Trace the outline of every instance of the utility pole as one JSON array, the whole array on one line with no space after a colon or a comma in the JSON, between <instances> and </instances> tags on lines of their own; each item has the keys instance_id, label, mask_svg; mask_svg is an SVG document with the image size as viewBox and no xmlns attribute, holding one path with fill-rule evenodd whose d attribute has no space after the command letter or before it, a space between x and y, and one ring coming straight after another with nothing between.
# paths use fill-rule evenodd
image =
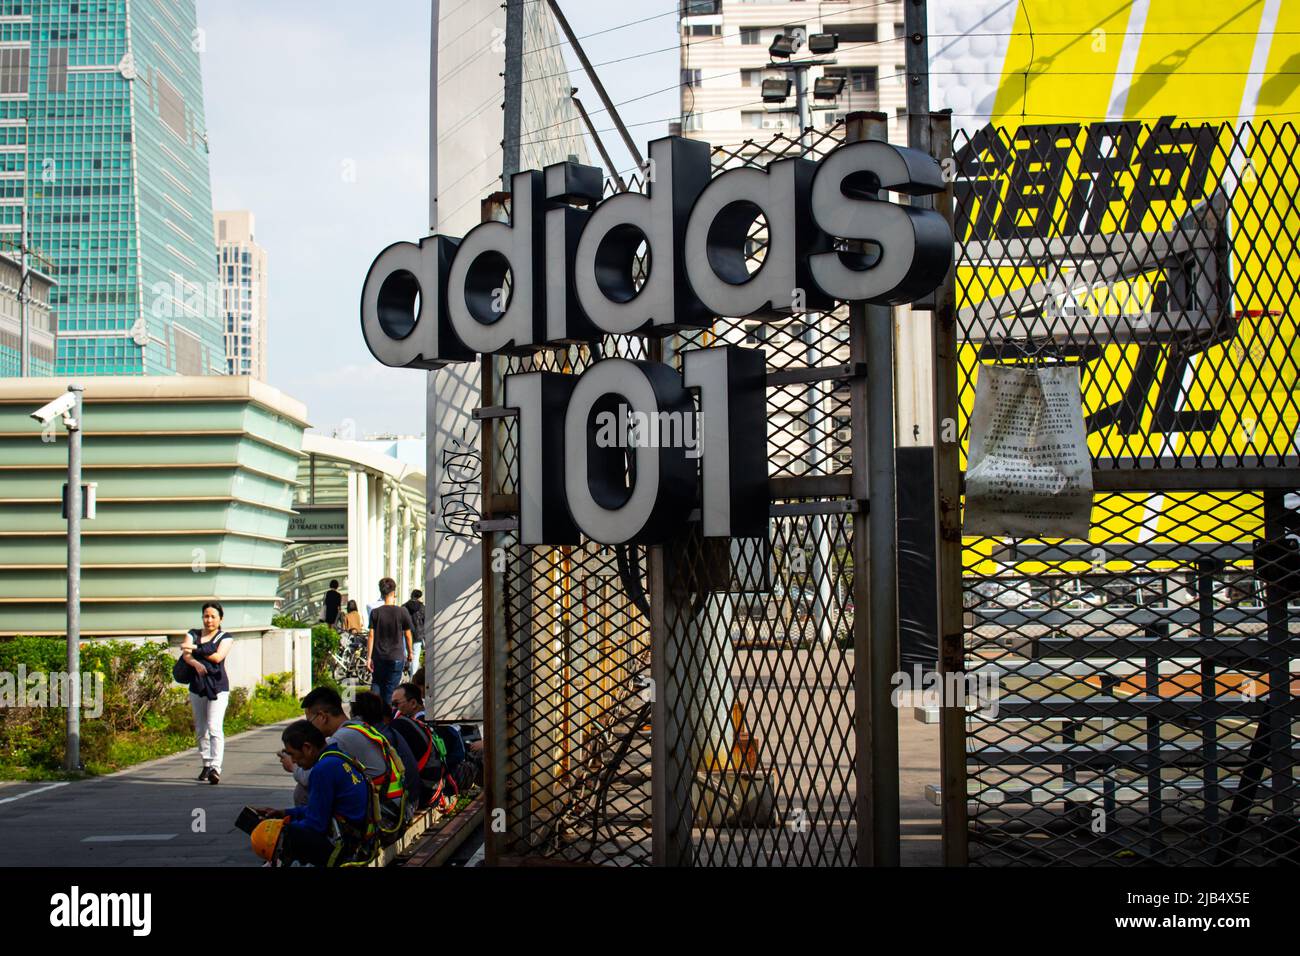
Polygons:
<instances>
[{"instance_id":1,"label":"utility pole","mask_svg":"<svg viewBox=\"0 0 1300 956\"><path fill-rule=\"evenodd\" d=\"M429 149L428 162L429 176L428 180L429 196L429 235L437 234L439 219L437 200L439 183L438 172L438 91L440 0L431 0L430 61L429 96ZM428 602L432 606L433 594L429 593Z\"/></svg>"},{"instance_id":2,"label":"utility pole","mask_svg":"<svg viewBox=\"0 0 1300 956\"><path fill-rule=\"evenodd\" d=\"M900 600L911 609L900 629L900 665L905 670L919 663L927 670L937 666L939 647L939 575L935 473L937 429L933 385L936 364L933 332L936 292L922 300L896 309L897 455L900 478L898 490L900 541L899 576ZM904 0L905 73L908 147L932 154L929 86L927 9L924 0ZM932 196L911 196L908 204L921 209L935 209Z\"/></svg>"},{"instance_id":3,"label":"utility pole","mask_svg":"<svg viewBox=\"0 0 1300 956\"><path fill-rule=\"evenodd\" d=\"M907 86L906 101L908 120L908 146L928 152L930 144L928 49L928 32L926 0L904 0L905 64ZM910 204L916 205L917 197L913 197Z\"/></svg>"},{"instance_id":4,"label":"utility pole","mask_svg":"<svg viewBox=\"0 0 1300 956\"><path fill-rule=\"evenodd\" d=\"M792 75L796 101L794 109L787 107L769 110L770 113L795 113L797 117L798 131L798 139L801 155L806 155L805 132L810 122L810 109L808 105L808 95L807 72L811 67L833 65L837 62L834 58L819 58L796 61L768 62L766 69L785 71Z\"/></svg>"},{"instance_id":5,"label":"utility pole","mask_svg":"<svg viewBox=\"0 0 1300 956\"><path fill-rule=\"evenodd\" d=\"M81 478L81 440L83 405L83 385L74 383L67 386L75 400L70 419L65 419L68 436L68 481L65 499L67 511L67 664L68 676L66 684L70 691L66 709L66 744L65 769L73 772L82 770L80 756L80 632L81 522L83 505Z\"/></svg>"},{"instance_id":6,"label":"utility pole","mask_svg":"<svg viewBox=\"0 0 1300 956\"><path fill-rule=\"evenodd\" d=\"M832 565L832 545L825 520L821 515L810 515L808 531L811 542L811 579L815 584L811 613L818 640L828 644L834 638L830 618L833 595L829 570ZM792 76L796 100L793 110L788 107L770 112L793 112L797 115L799 155L807 155L805 135L810 117L807 76L810 67L836 64L835 58L815 58L795 61L769 61L767 69L784 71ZM828 430L825 424L826 416L818 383L810 383L805 394L807 428L805 434L806 453L810 462L825 453ZM819 366L824 332L818 319L809 316L801 337L804 344L806 366L811 369Z\"/></svg>"},{"instance_id":7,"label":"utility pole","mask_svg":"<svg viewBox=\"0 0 1300 956\"><path fill-rule=\"evenodd\" d=\"M523 44L523 0L506 0L506 30L505 37L504 90L502 190L508 192L511 188L511 177L521 169L520 143L522 126L523 71L522 66Z\"/></svg>"}]
</instances>

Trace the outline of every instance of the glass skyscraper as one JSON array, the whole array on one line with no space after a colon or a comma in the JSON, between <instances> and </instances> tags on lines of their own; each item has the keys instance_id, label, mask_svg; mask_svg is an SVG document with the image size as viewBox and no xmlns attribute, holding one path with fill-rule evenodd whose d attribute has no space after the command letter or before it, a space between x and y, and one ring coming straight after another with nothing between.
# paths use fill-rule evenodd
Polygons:
<instances>
[{"instance_id":1,"label":"glass skyscraper","mask_svg":"<svg viewBox=\"0 0 1300 956\"><path fill-rule=\"evenodd\" d=\"M225 369L199 56L204 36L197 28L195 0L98 0L94 2L0 2L0 244L18 242L24 202L28 206L30 245L54 266L58 283L50 298L57 320L57 373L61 375L219 374Z\"/></svg>"}]
</instances>

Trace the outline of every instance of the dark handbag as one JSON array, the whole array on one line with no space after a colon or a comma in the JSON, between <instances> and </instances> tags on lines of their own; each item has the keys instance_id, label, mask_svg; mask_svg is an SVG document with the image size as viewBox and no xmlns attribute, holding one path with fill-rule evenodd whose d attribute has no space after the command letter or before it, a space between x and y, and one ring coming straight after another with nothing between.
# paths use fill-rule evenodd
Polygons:
<instances>
[{"instance_id":1,"label":"dark handbag","mask_svg":"<svg viewBox=\"0 0 1300 956\"><path fill-rule=\"evenodd\" d=\"M183 656L177 658L173 665L172 672L173 680L179 684L189 685L196 673L195 669L184 660ZM194 636L192 631L189 636Z\"/></svg>"}]
</instances>

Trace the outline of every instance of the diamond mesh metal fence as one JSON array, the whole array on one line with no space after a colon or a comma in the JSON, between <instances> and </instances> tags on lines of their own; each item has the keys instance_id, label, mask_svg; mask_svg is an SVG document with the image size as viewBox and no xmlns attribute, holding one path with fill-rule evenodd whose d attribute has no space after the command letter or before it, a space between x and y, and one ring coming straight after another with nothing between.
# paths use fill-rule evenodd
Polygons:
<instances>
[{"instance_id":1,"label":"diamond mesh metal fence","mask_svg":"<svg viewBox=\"0 0 1300 956\"><path fill-rule=\"evenodd\" d=\"M727 546L691 537L671 549L665 565L665 625L681 644L673 665L681 681L667 731L669 776L687 784L674 790L674 811L688 821L679 857L700 865L847 864L855 860L851 525L845 478L851 469L848 310L830 313L797 313L777 324L723 318L712 327L659 340L608 336L597 351L584 346L498 361L492 375L538 370L579 372L600 357L658 358L679 368L682 351L725 343L764 348L772 378L768 390L769 476L779 480L836 479L834 488L772 485L776 502L768 539ZM646 548L523 548L506 528L492 542L502 563L505 827L500 852L507 858L639 866L651 861L651 672ZM843 141L843 124L833 129L713 151L714 172L741 165L762 166L785 155L818 158ZM493 424L497 460L488 497L500 514L514 513L518 448L515 419L501 416ZM767 224L760 216L751 227L747 258L757 270L767 247ZM627 188L644 191L645 176L633 176Z\"/></svg>"},{"instance_id":2,"label":"diamond mesh metal fence","mask_svg":"<svg viewBox=\"0 0 1300 956\"><path fill-rule=\"evenodd\" d=\"M960 829L975 864L1296 863L1297 596L1300 592L1300 524L1296 328L1296 132L1293 126L1194 126L1167 121L978 130L954 139L959 468L963 468L979 368L996 363L1077 366L1096 486L1089 539L962 538L961 680L979 690L977 709L944 711L945 736L958 735L964 801L944 819L948 841ZM768 541L684 539L667 548L520 548L506 519L485 540L499 575L500 803L507 815L499 850L505 857L632 866L651 862L655 811L672 824L670 859L697 865L848 865L860 858L853 554L863 531L850 487L862 437L853 429L857 368L847 308L768 322L720 318L712 328L653 340L628 336L496 362L484 378L525 370L580 371L601 356L651 358L679 366L683 351L725 343L766 351L770 512ZM802 154L816 159L845 140L845 127L714 151L714 171ZM497 464L488 470L488 517L515 514L516 422L499 416L488 429ZM652 682L651 625L665 633L664 687ZM766 224L758 219L750 231L749 259L757 266L766 250ZM650 724L654 694L671 694L663 729ZM653 561L663 583L659 608L647 598ZM659 746L667 781L650 773Z\"/></svg>"},{"instance_id":3,"label":"diamond mesh metal fence","mask_svg":"<svg viewBox=\"0 0 1300 956\"><path fill-rule=\"evenodd\" d=\"M983 705L964 719L970 861L981 864L1264 864L1300 862L1300 830L1296 818L1297 629L1294 527L1299 485L1296 323L1296 129L1291 125L1187 125L1168 120L1149 125L1129 122L986 129L956 138L957 323L963 463L979 369L995 363L1078 368L1096 491L1089 538L964 538L964 668Z\"/></svg>"}]
</instances>

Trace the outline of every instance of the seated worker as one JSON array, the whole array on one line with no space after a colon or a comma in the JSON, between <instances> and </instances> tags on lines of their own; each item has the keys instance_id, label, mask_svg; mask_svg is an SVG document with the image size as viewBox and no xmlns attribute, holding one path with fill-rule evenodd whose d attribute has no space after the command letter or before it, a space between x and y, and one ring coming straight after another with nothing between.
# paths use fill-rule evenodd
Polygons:
<instances>
[{"instance_id":1,"label":"seated worker","mask_svg":"<svg viewBox=\"0 0 1300 956\"><path fill-rule=\"evenodd\" d=\"M354 720L362 721L389 741L400 760L409 804L412 808L424 806L424 796L418 760L405 738L389 724L390 713L377 694L367 691L359 692L351 706L351 713Z\"/></svg>"},{"instance_id":2,"label":"seated worker","mask_svg":"<svg viewBox=\"0 0 1300 956\"><path fill-rule=\"evenodd\" d=\"M436 746L449 779L453 780L456 792L464 791L473 783L481 783L482 767L482 747L467 749L458 724L436 724L429 722L423 704L423 687L415 681L400 685L394 692L391 703L399 715L429 727L433 732Z\"/></svg>"},{"instance_id":3,"label":"seated worker","mask_svg":"<svg viewBox=\"0 0 1300 956\"><path fill-rule=\"evenodd\" d=\"M282 740L285 750L296 764L311 771L307 804L285 810L254 808L264 818L288 818L281 835L279 860L286 864L296 861L304 865L327 866L357 851L369 835L372 792L361 770L349 756L328 744L323 733L306 720L297 720L282 732Z\"/></svg>"},{"instance_id":4,"label":"seated worker","mask_svg":"<svg viewBox=\"0 0 1300 956\"><path fill-rule=\"evenodd\" d=\"M367 778L373 781L386 776L389 768L382 748L362 721L350 721L343 712L341 696L330 687L316 687L302 699L304 718L325 735L327 741L361 764ZM287 756L282 756L281 760L285 770L291 772L298 786L295 791L295 803L300 804L306 801L310 771L300 767L295 769Z\"/></svg>"},{"instance_id":5,"label":"seated worker","mask_svg":"<svg viewBox=\"0 0 1300 956\"><path fill-rule=\"evenodd\" d=\"M425 711L423 701L423 690L416 682L408 682L400 684L394 691L391 700L394 711L398 714L413 720L423 721L425 717Z\"/></svg>"},{"instance_id":6,"label":"seated worker","mask_svg":"<svg viewBox=\"0 0 1300 956\"><path fill-rule=\"evenodd\" d=\"M420 776L426 791L426 803L430 803L442 796L444 791L456 792L454 783L446 771L446 748L441 738L423 721L422 696L418 687L413 683L407 682L400 685L393 691L391 701L395 715L390 721L390 727L404 739L415 755Z\"/></svg>"}]
</instances>

